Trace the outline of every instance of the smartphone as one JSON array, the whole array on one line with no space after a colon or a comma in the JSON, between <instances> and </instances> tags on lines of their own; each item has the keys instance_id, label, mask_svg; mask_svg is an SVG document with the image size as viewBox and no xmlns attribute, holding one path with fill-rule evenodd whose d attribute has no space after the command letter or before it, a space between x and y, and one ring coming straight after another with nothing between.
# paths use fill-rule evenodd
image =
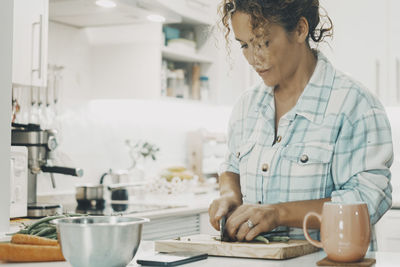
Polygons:
<instances>
[{"instance_id":1,"label":"smartphone","mask_svg":"<svg viewBox=\"0 0 400 267\"><path fill-rule=\"evenodd\" d=\"M148 266L177 266L183 264L200 260L205 259L209 256L205 253L195 252L188 252L184 252L162 253L155 253L157 254L143 256L137 259L137 263L141 265Z\"/></svg>"}]
</instances>

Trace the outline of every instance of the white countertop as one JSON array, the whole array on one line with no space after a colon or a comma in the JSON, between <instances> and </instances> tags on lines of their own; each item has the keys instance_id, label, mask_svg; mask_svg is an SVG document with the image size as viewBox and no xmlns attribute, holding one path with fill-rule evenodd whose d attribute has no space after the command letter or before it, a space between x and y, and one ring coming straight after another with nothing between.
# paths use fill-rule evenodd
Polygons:
<instances>
[{"instance_id":1,"label":"white countertop","mask_svg":"<svg viewBox=\"0 0 400 267\"><path fill-rule=\"evenodd\" d=\"M261 266L265 267L272 266L277 267L290 266L303 267L316 266L316 262L327 256L323 251L287 260L264 260L241 258L219 257L209 256L208 259L186 264L183 266L222 266L239 267L251 265L253 267ZM178 215L207 212L208 206L211 200L219 195L213 192L212 194L192 195L181 195L174 198L170 196L163 199L157 198L157 202L152 202L151 199L144 199L142 203L153 204L159 204L178 205L182 206L182 202L188 205L183 207L139 213L133 214L129 216L155 218ZM391 266L399 266L400 258L400 252L396 253L390 252L377 252L375 253L368 253L367 257L376 259L376 267ZM26 267L37 267L41 266L46 267L72 267L68 262L35 263L4 263L0 262L1 266ZM128 266L141 266L136 264L136 258L142 255L154 253L154 243L151 241L143 241L135 258Z\"/></svg>"},{"instance_id":2,"label":"white countertop","mask_svg":"<svg viewBox=\"0 0 400 267\"><path fill-rule=\"evenodd\" d=\"M305 267L316 266L316 262L324 258L327 255L322 251L307 255L286 260L270 260L252 259L244 258L222 257L209 256L207 259L183 265L181 266L200 267L211 267L220 266L241 267L246 266L259 267L286 267L290 266L301 267ZM375 267L392 267L399 266L400 258L400 253L382 252L367 253L367 257L376 259L376 263ZM49 263L0 263L1 266L24 267L72 267L68 262L51 262ZM127 267L140 266L136 263L136 259L142 255L153 253L154 249L154 242L150 241L146 241L141 244L137 254L132 262Z\"/></svg>"}]
</instances>

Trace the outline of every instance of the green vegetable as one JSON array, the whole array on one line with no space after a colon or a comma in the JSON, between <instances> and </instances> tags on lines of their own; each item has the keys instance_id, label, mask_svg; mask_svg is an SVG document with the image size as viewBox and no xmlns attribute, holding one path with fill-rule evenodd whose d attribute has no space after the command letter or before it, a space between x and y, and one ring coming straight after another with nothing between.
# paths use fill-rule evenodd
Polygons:
<instances>
[{"instance_id":1,"label":"green vegetable","mask_svg":"<svg viewBox=\"0 0 400 267\"><path fill-rule=\"evenodd\" d=\"M65 215L61 215L51 216L45 217L33 223L34 224L26 225L24 224L25 228L15 233L8 234L6 235L22 234L26 234L39 236L53 239L57 239L56 226L50 222L53 220L67 217L88 216L87 214L63 214Z\"/></svg>"},{"instance_id":2,"label":"green vegetable","mask_svg":"<svg viewBox=\"0 0 400 267\"><path fill-rule=\"evenodd\" d=\"M50 226L48 223L43 223L39 225L32 229L31 230L28 234L34 234L40 232L41 230Z\"/></svg>"},{"instance_id":3,"label":"green vegetable","mask_svg":"<svg viewBox=\"0 0 400 267\"><path fill-rule=\"evenodd\" d=\"M44 236L43 237L51 239L55 239L55 241L58 237L56 231L55 233Z\"/></svg>"},{"instance_id":4,"label":"green vegetable","mask_svg":"<svg viewBox=\"0 0 400 267\"><path fill-rule=\"evenodd\" d=\"M266 237L262 235L260 235L255 238L254 237L254 241L257 241L262 242L267 244L271 242L287 242L291 239L287 236L270 236Z\"/></svg>"},{"instance_id":5,"label":"green vegetable","mask_svg":"<svg viewBox=\"0 0 400 267\"><path fill-rule=\"evenodd\" d=\"M44 237L44 236L55 233L56 232L56 228L54 226L50 226L48 227L47 227L41 230L37 233L35 235Z\"/></svg>"},{"instance_id":6,"label":"green vegetable","mask_svg":"<svg viewBox=\"0 0 400 267\"><path fill-rule=\"evenodd\" d=\"M34 229L33 229L27 234L34 235L38 233L43 229L40 228L36 228Z\"/></svg>"},{"instance_id":7,"label":"green vegetable","mask_svg":"<svg viewBox=\"0 0 400 267\"><path fill-rule=\"evenodd\" d=\"M287 236L271 236L269 237L268 237L270 241L275 242L287 242L291 239Z\"/></svg>"},{"instance_id":8,"label":"green vegetable","mask_svg":"<svg viewBox=\"0 0 400 267\"><path fill-rule=\"evenodd\" d=\"M261 235L259 235L255 238L253 239L256 241L262 242L267 244L269 243L269 239L268 239L265 237Z\"/></svg>"},{"instance_id":9,"label":"green vegetable","mask_svg":"<svg viewBox=\"0 0 400 267\"><path fill-rule=\"evenodd\" d=\"M45 217L32 224L27 228L28 232L29 232L34 228L43 223L48 222L55 219L63 218L66 216L64 215L58 215L54 216L51 216Z\"/></svg>"}]
</instances>

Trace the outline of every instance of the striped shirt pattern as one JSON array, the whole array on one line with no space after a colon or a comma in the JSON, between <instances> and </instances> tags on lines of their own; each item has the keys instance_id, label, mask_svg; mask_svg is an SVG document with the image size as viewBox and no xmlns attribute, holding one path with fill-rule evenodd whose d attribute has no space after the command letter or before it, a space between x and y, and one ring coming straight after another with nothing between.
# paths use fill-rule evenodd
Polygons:
<instances>
[{"instance_id":1,"label":"striped shirt pattern","mask_svg":"<svg viewBox=\"0 0 400 267\"><path fill-rule=\"evenodd\" d=\"M361 201L366 202L369 210L371 223L375 224L391 206L391 197L392 187L390 183L391 174L389 169L393 160L393 151L390 125L383 107L379 101L360 84L334 68L322 53L318 52L318 60L314 73L294 107L280 119L275 137L275 116L274 89L262 83L245 92L234 107L229 123L228 136L228 150L225 161L221 166L220 173L228 171L239 174L242 194L244 203L266 204L331 197L332 201L345 203ZM304 238L301 229L290 229L290 236ZM370 250L376 250L374 230ZM318 237L318 231L311 236Z\"/></svg>"}]
</instances>

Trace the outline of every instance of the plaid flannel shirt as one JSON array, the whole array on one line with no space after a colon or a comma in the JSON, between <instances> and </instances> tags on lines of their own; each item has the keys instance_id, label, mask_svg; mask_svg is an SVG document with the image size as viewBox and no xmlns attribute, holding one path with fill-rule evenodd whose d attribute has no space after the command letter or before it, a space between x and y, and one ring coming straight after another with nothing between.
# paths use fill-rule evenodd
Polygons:
<instances>
[{"instance_id":1,"label":"plaid flannel shirt","mask_svg":"<svg viewBox=\"0 0 400 267\"><path fill-rule=\"evenodd\" d=\"M322 53L318 51L318 60L314 73L294 107L280 119L276 137L274 132L275 126L274 90L263 83L244 93L233 109L229 124L228 135L228 150L225 161L221 166L220 173L228 171L239 174L242 194L244 203L274 203L325 198L330 196L332 201L343 202L365 201L368 206L371 223L375 224L391 206L391 197L392 187L390 181L391 176L390 169L393 159L393 151L390 124L383 107L379 101L361 85L342 73L336 70ZM292 228L289 235L294 238L305 238L301 230ZM375 234L373 230L370 250L376 250ZM319 239L319 234L316 230L312 235Z\"/></svg>"}]
</instances>

